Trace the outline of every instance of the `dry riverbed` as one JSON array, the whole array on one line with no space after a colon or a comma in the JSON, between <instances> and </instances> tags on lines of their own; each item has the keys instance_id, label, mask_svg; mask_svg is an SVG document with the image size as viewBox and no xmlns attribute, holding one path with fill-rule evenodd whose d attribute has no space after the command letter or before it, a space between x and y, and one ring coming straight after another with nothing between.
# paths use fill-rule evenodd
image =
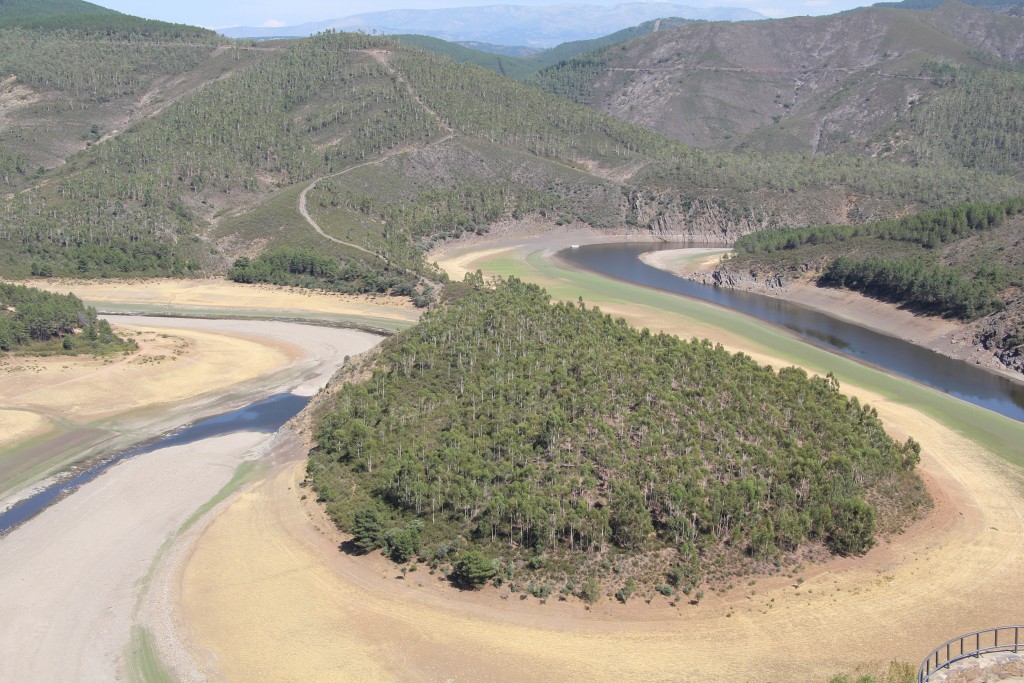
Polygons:
<instances>
[{"instance_id":1,"label":"dry riverbed","mask_svg":"<svg viewBox=\"0 0 1024 683\"><path fill-rule=\"evenodd\" d=\"M0 539L0 612L0 677L4 680L60 680L107 681L125 678L132 625L154 561L184 522L234 478L240 462L263 457L273 440L269 434L243 432L159 450L122 462ZM381 337L353 330L256 320L195 320L117 317L115 324L140 342L140 353L111 359L7 357L0 368L0 420L6 439L0 446L0 475L29 484L91 447L107 452L116 444L137 442L199 417L229 410L280 392L314 395L346 358L374 346ZM415 318L419 313L366 301L345 303L377 317ZM302 295L279 291L277 302L285 313L294 309ZM226 307L245 308L247 301L224 299Z\"/></svg>"}]
</instances>

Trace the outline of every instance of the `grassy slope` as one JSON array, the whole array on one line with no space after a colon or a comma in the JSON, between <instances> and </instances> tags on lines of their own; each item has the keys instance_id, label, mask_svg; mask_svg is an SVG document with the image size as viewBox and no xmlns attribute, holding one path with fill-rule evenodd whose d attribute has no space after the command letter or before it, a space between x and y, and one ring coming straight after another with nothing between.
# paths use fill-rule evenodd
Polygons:
<instances>
[{"instance_id":1,"label":"grassy slope","mask_svg":"<svg viewBox=\"0 0 1024 683\"><path fill-rule=\"evenodd\" d=\"M524 261L507 256L490 259L484 263L484 272L505 276L512 275L541 284L556 298L571 301L581 297L590 304L608 303L641 308L658 316L698 325L708 325L740 339L752 348L823 375L832 371L844 387L859 387L921 411L933 417L1016 465L1024 466L1024 455L1019 446L1024 438L1024 424L948 396L940 392L817 348L763 322L715 306L609 279L590 273L565 269L536 250Z\"/></svg>"}]
</instances>

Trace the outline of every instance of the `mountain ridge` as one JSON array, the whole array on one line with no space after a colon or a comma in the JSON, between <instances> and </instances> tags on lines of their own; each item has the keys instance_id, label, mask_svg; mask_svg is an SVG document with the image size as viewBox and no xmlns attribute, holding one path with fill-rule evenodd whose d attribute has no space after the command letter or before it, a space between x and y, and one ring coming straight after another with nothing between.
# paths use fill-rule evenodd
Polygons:
<instances>
[{"instance_id":1,"label":"mountain ridge","mask_svg":"<svg viewBox=\"0 0 1024 683\"><path fill-rule=\"evenodd\" d=\"M303 37L327 30L375 32L385 34L402 34L415 33L443 39L452 42L473 41L498 45L520 45L528 47L551 47L567 42L597 38L647 21L665 17L720 21L765 19L764 15L743 8L723 7L701 8L662 2L634 2L608 6L589 5L584 3L542 6L499 5L429 10L396 10L361 14L292 26L278 27L232 27L219 30L221 34L234 38ZM587 16L587 22L579 22L579 16Z\"/></svg>"},{"instance_id":2,"label":"mountain ridge","mask_svg":"<svg viewBox=\"0 0 1024 683\"><path fill-rule=\"evenodd\" d=\"M691 24L653 33L617 47L579 56L540 72L532 81L541 87L627 121L646 126L683 142L704 148L737 151L772 152L778 151L835 152L864 156L906 154L911 118L947 89L947 79L935 75L932 67L943 65L986 70L1001 69L997 62L1024 59L1024 19L995 15L961 3L947 3L935 11L916 11L886 8L863 8L834 15L727 24ZM1015 100L1012 87L1003 94Z\"/></svg>"}]
</instances>

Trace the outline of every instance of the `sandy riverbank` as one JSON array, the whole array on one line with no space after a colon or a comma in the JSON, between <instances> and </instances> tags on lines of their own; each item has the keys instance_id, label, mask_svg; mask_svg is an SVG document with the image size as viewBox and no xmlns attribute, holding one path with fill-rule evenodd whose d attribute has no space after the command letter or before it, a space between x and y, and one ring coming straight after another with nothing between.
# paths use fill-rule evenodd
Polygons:
<instances>
[{"instance_id":1,"label":"sandy riverbank","mask_svg":"<svg viewBox=\"0 0 1024 683\"><path fill-rule=\"evenodd\" d=\"M9 617L0 621L0 657L4 679L106 681L123 679L137 600L146 586L144 579L163 545L199 507L229 482L243 459L260 457L271 435L240 433L157 451L125 461L0 539L0 610ZM195 380L207 393L169 406L148 406L162 424L194 415L196 410L219 412L281 391L312 395L326 382L345 358L371 348L381 338L360 332L266 321L167 320L151 321L158 339L191 341L195 346L172 363L176 372L192 372L186 363L195 362ZM147 395L146 382L156 382L151 362L143 364L148 373L122 384L115 382L75 410L88 411L94 402L116 401L115 387L126 394L123 405L134 405ZM155 423L151 421L128 436L144 438ZM98 376L110 369L102 365L91 370ZM89 373L81 369L84 384L89 382Z\"/></svg>"},{"instance_id":2,"label":"sandy riverbank","mask_svg":"<svg viewBox=\"0 0 1024 683\"><path fill-rule=\"evenodd\" d=\"M236 283L225 279L207 278L183 280L162 279L128 280L33 280L22 284L60 293L72 292L84 301L100 308L115 303L119 310L136 310L140 312L160 312L164 310L194 309L208 313L246 311L251 314L263 312L283 316L309 317L322 316L391 321L412 325L421 314L406 297L343 295L270 285L252 285Z\"/></svg>"},{"instance_id":3,"label":"sandy riverbank","mask_svg":"<svg viewBox=\"0 0 1024 683\"><path fill-rule=\"evenodd\" d=\"M560 680L676 680L711 681L826 680L836 672L895 659L915 662L935 645L956 634L1018 618L1022 605L1014 589L1024 578L1024 502L1021 472L931 417L854 385L843 389L874 405L896 439L912 434L924 445L922 471L936 500L936 510L902 536L879 545L863 558L841 559L803 570L801 583L790 577L765 578L704 599L699 606L671 607L664 598L622 606L608 599L589 613L577 602L538 604L534 599L501 601L496 592L457 593L421 571L398 579L394 567L375 557L349 557L336 551L341 537L309 498L301 500L302 461L286 464L227 504L186 553L176 580L183 625L176 634L190 653L185 669L217 679L334 680ZM603 311L657 331L708 338L769 363L782 364L745 340L687 318L621 303L600 301ZM514 237L505 242L480 244L431 256L454 274L482 266L491 258L521 258L526 240ZM583 237L563 234L543 244L550 251Z\"/></svg>"},{"instance_id":4,"label":"sandy riverbank","mask_svg":"<svg viewBox=\"0 0 1024 683\"><path fill-rule=\"evenodd\" d=\"M110 443L113 433L149 434L171 426L167 412L181 414L174 403L218 403L225 389L286 368L302 354L297 345L264 334L247 335L244 321L230 329L221 324L213 334L183 320L119 315L110 318L120 332L134 337L141 348L135 355L98 359L83 356L42 358L0 356L0 427L0 474L0 509L13 502L10 494L57 471L94 448L124 446L129 440ZM373 328L399 329L415 323L422 312L404 298L380 296L348 296L266 285L244 285L221 279L149 280L34 280L25 284L61 293L73 292L88 304L111 310L167 315L180 311L192 315L343 320ZM197 406L184 406L195 418Z\"/></svg>"},{"instance_id":5,"label":"sandy riverbank","mask_svg":"<svg viewBox=\"0 0 1024 683\"><path fill-rule=\"evenodd\" d=\"M96 358L86 356L37 358L11 356L0 358L0 405L4 415L17 417L21 427L0 441L5 456L0 460L0 494L33 483L121 433L133 433L164 420L169 407L220 392L287 367L304 355L296 344L270 339L255 340L239 329L184 327L169 319L160 327L148 326L149 320L123 320L132 324L115 324L119 333L135 338L140 350L132 355Z\"/></svg>"},{"instance_id":6,"label":"sandy riverbank","mask_svg":"<svg viewBox=\"0 0 1024 683\"><path fill-rule=\"evenodd\" d=\"M339 537L322 514L300 498L303 463L283 467L231 503L202 534L182 573L182 616L189 629L197 668L217 680L507 680L513 671L515 680L822 680L871 660L914 659L948 636L979 624L1014 620L1020 607L1006 590L1024 577L1021 563L1011 559L1019 550L1021 502L992 459L938 425L892 405L882 411L887 421L928 435L926 469L939 503L937 511L896 543L875 548L867 557L806 569L799 587L793 579L762 579L755 585L708 597L700 606L669 607L664 598L622 606L607 600L589 613L578 602L541 605L534 600L501 602L496 591L459 595L424 572L398 578L395 568L376 558L348 557L337 552Z\"/></svg>"}]
</instances>

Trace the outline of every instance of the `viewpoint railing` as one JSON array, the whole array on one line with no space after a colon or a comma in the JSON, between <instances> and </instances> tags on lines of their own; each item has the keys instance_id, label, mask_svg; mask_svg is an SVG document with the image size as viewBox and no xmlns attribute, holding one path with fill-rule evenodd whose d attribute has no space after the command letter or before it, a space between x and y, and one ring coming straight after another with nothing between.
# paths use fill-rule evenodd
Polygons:
<instances>
[{"instance_id":1,"label":"viewpoint railing","mask_svg":"<svg viewBox=\"0 0 1024 683\"><path fill-rule=\"evenodd\" d=\"M1024 626L1004 626L969 633L950 640L937 648L924 659L918 673L918 683L926 683L932 675L958 661L971 657L979 657L983 654L998 652L1024 652Z\"/></svg>"}]
</instances>

